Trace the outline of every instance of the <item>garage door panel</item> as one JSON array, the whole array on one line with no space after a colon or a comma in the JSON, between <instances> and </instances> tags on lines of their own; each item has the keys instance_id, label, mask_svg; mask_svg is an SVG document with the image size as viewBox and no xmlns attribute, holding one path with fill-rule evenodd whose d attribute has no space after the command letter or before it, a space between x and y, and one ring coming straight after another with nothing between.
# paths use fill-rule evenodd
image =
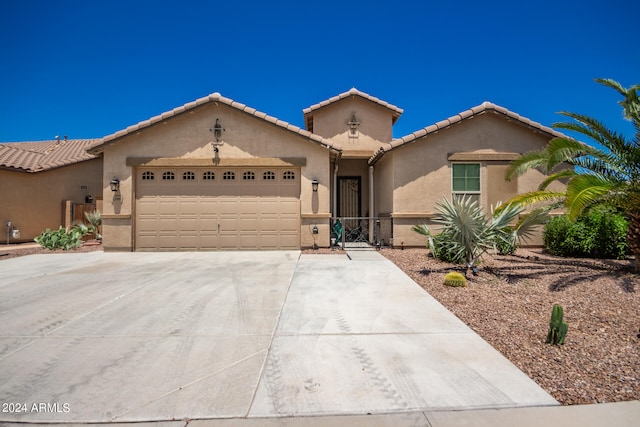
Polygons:
<instances>
[{"instance_id":1,"label":"garage door panel","mask_svg":"<svg viewBox=\"0 0 640 427\"><path fill-rule=\"evenodd\" d=\"M219 201L219 211L218 211L220 215L229 215L236 216L238 210L237 207L237 198L233 197L222 197Z\"/></svg>"},{"instance_id":2,"label":"garage door panel","mask_svg":"<svg viewBox=\"0 0 640 427\"><path fill-rule=\"evenodd\" d=\"M260 221L260 229L262 233L271 232L277 232L280 228L280 222L278 218L265 218L263 217Z\"/></svg>"},{"instance_id":3,"label":"garage door panel","mask_svg":"<svg viewBox=\"0 0 640 427\"><path fill-rule=\"evenodd\" d=\"M178 242L176 234L170 235L161 232L157 237L158 247L163 250L169 250L178 247Z\"/></svg>"},{"instance_id":4,"label":"garage door panel","mask_svg":"<svg viewBox=\"0 0 640 427\"><path fill-rule=\"evenodd\" d=\"M299 224L299 217L296 215L283 212L284 213L280 213L279 218L280 222L286 226L284 228L290 229L295 226L296 228Z\"/></svg>"},{"instance_id":5,"label":"garage door panel","mask_svg":"<svg viewBox=\"0 0 640 427\"><path fill-rule=\"evenodd\" d=\"M285 234L280 236L279 247L282 249L299 249L300 245L299 244L299 237L297 233L296 234L292 234L288 235Z\"/></svg>"},{"instance_id":6,"label":"garage door panel","mask_svg":"<svg viewBox=\"0 0 640 427\"><path fill-rule=\"evenodd\" d=\"M215 179L206 180L203 170L194 171L192 180L185 180L183 168L174 168L175 180L171 182L163 182L160 178L163 172L158 168L141 169L137 171L136 192L136 249L143 250L295 249L299 248L300 219L299 184L299 171L294 172L295 180L284 181L282 171L275 169L271 179L263 178L270 175L259 169L252 169L255 179L243 179L246 169L234 168L235 180L223 180L224 168L212 169ZM156 180L146 182L140 178L144 169L155 172Z\"/></svg>"},{"instance_id":7,"label":"garage door panel","mask_svg":"<svg viewBox=\"0 0 640 427\"><path fill-rule=\"evenodd\" d=\"M233 250L238 249L238 238L236 234L235 233L232 235L227 235L221 234L219 238L220 245L220 249L225 250Z\"/></svg>"},{"instance_id":8,"label":"garage door panel","mask_svg":"<svg viewBox=\"0 0 640 427\"><path fill-rule=\"evenodd\" d=\"M260 236L261 249L278 249L281 247L280 242L280 238L277 232L263 232Z\"/></svg>"}]
</instances>

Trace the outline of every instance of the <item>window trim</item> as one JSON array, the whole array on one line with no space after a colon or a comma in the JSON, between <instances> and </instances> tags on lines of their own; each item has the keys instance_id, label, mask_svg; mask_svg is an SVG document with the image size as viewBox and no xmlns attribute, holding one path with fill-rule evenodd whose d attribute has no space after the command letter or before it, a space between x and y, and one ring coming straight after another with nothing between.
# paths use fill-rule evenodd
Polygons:
<instances>
[{"instance_id":1,"label":"window trim","mask_svg":"<svg viewBox=\"0 0 640 427\"><path fill-rule=\"evenodd\" d=\"M482 192L482 183L483 171L482 173L483 166L482 162L464 161L460 161L456 162L451 162L450 167L450 175L451 191L452 197L472 195L472 196L476 196L479 203L481 198ZM454 165L478 165L478 186L479 190L464 190L462 191L454 189Z\"/></svg>"}]
</instances>

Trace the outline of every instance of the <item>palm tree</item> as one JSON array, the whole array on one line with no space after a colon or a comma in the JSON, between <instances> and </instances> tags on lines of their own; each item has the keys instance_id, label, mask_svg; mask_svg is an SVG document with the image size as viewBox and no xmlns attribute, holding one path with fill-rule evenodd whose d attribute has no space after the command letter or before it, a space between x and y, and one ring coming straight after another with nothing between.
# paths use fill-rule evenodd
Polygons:
<instances>
[{"instance_id":1,"label":"palm tree","mask_svg":"<svg viewBox=\"0 0 640 427\"><path fill-rule=\"evenodd\" d=\"M559 113L575 121L553 124L554 127L578 133L596 142L594 147L571 138L563 137L554 138L544 149L526 153L512 163L507 172L507 181L533 168L537 168L549 176L540 186L537 191L516 196L508 202L512 203L533 204L543 201L563 200L570 219L574 220L587 208L596 203L605 202L622 209L630 221L627 238L629 247L635 258L635 270L640 273L640 103L638 96L639 84L626 89L616 81L608 79L595 79L598 83L616 90L623 96L623 100L619 101L625 118L633 123L635 130L634 138L628 139L623 135L610 130L601 122L588 116L569 112ZM566 193L553 192L546 189L551 182L565 178L567 183Z\"/></svg>"}]
</instances>

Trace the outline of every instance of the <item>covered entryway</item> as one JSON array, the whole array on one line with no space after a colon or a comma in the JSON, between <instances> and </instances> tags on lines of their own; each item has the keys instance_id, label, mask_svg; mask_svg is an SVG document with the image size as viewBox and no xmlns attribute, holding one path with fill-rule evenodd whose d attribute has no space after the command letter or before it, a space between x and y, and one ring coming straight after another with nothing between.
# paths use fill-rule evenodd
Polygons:
<instances>
[{"instance_id":1,"label":"covered entryway","mask_svg":"<svg viewBox=\"0 0 640 427\"><path fill-rule=\"evenodd\" d=\"M139 251L174 251L277 249L300 249L300 170L296 168L268 167L225 168L221 167L151 167L136 169L136 217L135 248Z\"/></svg>"}]
</instances>

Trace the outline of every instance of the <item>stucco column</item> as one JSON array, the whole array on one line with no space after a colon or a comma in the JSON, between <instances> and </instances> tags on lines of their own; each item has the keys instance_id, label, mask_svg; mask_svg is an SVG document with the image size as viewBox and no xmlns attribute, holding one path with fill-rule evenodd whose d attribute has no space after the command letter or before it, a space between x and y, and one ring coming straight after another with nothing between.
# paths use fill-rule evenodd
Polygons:
<instances>
[{"instance_id":1,"label":"stucco column","mask_svg":"<svg viewBox=\"0 0 640 427\"><path fill-rule=\"evenodd\" d=\"M332 215L333 217L337 217L337 184L338 170L339 166L338 165L338 161L334 162L333 181L332 202L331 212L332 210Z\"/></svg>"},{"instance_id":2,"label":"stucco column","mask_svg":"<svg viewBox=\"0 0 640 427\"><path fill-rule=\"evenodd\" d=\"M369 168L369 235L370 243L375 244L374 233L375 227L375 223L374 216L375 218L374 205L374 166L370 165Z\"/></svg>"}]
</instances>

